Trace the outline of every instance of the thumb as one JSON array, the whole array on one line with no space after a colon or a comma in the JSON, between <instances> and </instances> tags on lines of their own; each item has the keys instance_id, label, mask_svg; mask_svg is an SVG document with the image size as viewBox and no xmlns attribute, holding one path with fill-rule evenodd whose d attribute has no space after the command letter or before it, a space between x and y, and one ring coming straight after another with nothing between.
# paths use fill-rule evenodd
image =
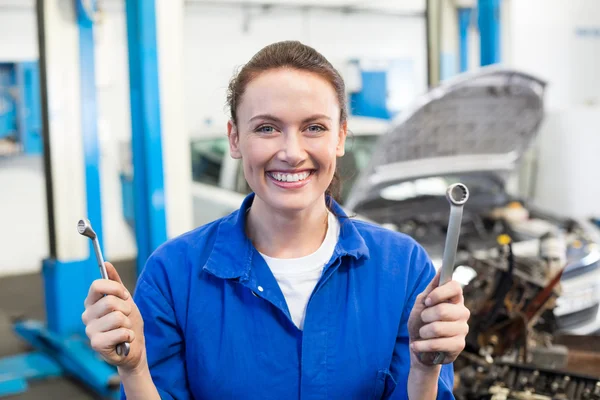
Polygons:
<instances>
[{"instance_id":1,"label":"thumb","mask_svg":"<svg viewBox=\"0 0 600 400\"><path fill-rule=\"evenodd\" d=\"M435 275L423 292L424 297L425 297L430 294L433 290L439 286L440 279L441 273L441 268L439 268Z\"/></svg>"},{"instance_id":2,"label":"thumb","mask_svg":"<svg viewBox=\"0 0 600 400\"><path fill-rule=\"evenodd\" d=\"M117 282L123 285L124 286L122 281L115 267L109 262L105 262L105 265L109 279Z\"/></svg>"}]
</instances>

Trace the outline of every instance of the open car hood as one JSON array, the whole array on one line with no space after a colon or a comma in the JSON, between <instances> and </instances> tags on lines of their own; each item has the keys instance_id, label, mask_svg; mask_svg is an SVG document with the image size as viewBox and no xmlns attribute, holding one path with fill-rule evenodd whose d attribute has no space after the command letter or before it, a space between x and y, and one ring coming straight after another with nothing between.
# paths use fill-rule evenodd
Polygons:
<instances>
[{"instance_id":1,"label":"open car hood","mask_svg":"<svg viewBox=\"0 0 600 400\"><path fill-rule=\"evenodd\" d=\"M514 170L520 158L530 145L543 119L543 97L546 83L537 78L519 71L494 66L482 68L476 72L462 74L445 82L418 98L412 107L401 113L390 125L390 129L377 141L369 163L360 173L345 202L346 207L353 209L362 202L378 196L381 189L389 185L416 178L471 172L485 172L506 173Z\"/></svg>"}]
</instances>

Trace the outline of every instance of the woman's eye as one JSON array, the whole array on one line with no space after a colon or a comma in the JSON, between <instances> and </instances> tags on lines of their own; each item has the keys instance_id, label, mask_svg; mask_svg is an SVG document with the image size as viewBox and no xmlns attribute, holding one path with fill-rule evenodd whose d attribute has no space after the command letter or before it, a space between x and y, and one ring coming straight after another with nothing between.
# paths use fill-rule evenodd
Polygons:
<instances>
[{"instance_id":1,"label":"woman's eye","mask_svg":"<svg viewBox=\"0 0 600 400\"><path fill-rule=\"evenodd\" d=\"M318 133L322 132L326 130L325 128L319 125L312 125L308 127L308 131L312 133Z\"/></svg>"},{"instance_id":2,"label":"woman's eye","mask_svg":"<svg viewBox=\"0 0 600 400\"><path fill-rule=\"evenodd\" d=\"M257 132L264 133L272 133L276 130L271 126L265 125L266 126L261 126L256 129Z\"/></svg>"}]
</instances>

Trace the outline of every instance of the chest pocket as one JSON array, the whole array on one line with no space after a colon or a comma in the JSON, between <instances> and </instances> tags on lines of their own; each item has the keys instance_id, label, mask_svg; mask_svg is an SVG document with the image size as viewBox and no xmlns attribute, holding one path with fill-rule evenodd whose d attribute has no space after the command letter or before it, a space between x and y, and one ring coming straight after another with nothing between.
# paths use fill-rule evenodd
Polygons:
<instances>
[{"instance_id":1,"label":"chest pocket","mask_svg":"<svg viewBox=\"0 0 600 400\"><path fill-rule=\"evenodd\" d=\"M390 398L389 397L393 392L397 384L395 380L391 374L388 369L383 369L378 371L376 380L374 393L372 398L375 400Z\"/></svg>"}]
</instances>

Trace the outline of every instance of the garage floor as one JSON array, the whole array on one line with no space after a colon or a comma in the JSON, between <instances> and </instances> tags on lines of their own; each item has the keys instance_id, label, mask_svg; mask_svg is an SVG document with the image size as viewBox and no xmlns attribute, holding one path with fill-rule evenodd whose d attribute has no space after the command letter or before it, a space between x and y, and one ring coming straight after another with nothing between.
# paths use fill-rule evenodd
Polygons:
<instances>
[{"instance_id":1,"label":"garage floor","mask_svg":"<svg viewBox=\"0 0 600 400\"><path fill-rule=\"evenodd\" d=\"M12 319L21 317L31 319L45 321L44 298L41 273L4 278L0 279L0 357L23 353L29 350L26 345L12 330ZM37 382L31 382L28 391L23 394L6 398L12 400L37 400L41 399L48 400L90 400L101 399L76 381L65 378L56 378ZM128 289L133 292L135 285L135 261L114 263Z\"/></svg>"}]
</instances>

